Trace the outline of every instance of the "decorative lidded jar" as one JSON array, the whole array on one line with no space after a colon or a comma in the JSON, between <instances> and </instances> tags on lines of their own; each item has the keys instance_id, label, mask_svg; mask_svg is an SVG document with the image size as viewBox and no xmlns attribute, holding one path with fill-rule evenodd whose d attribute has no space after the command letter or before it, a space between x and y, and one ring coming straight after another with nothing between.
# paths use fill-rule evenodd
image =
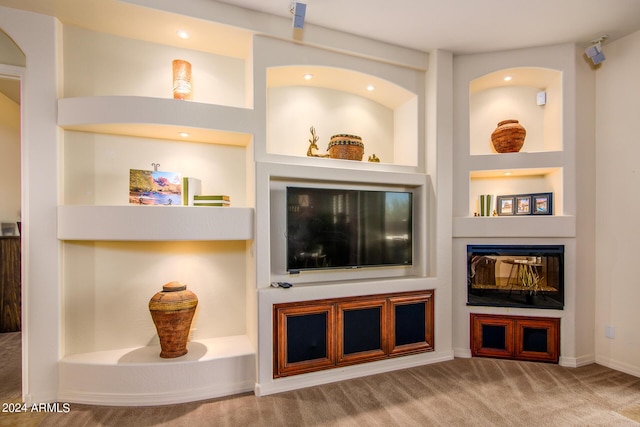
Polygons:
<instances>
[{"instance_id":1,"label":"decorative lidded jar","mask_svg":"<svg viewBox=\"0 0 640 427\"><path fill-rule=\"evenodd\" d=\"M186 289L186 285L176 281L172 281L164 285L162 291L155 294L151 299L149 303L149 308L152 318L157 330L160 341L161 349L160 357L165 358L173 358L181 356L187 353L187 343L191 325L198 301L197 296L192 292Z\"/></svg>"},{"instance_id":2,"label":"decorative lidded jar","mask_svg":"<svg viewBox=\"0 0 640 427\"><path fill-rule=\"evenodd\" d=\"M339 159L354 160L361 161L364 153L364 144L362 141L361 137L355 135L341 134L331 136L328 150L330 158Z\"/></svg>"},{"instance_id":3,"label":"decorative lidded jar","mask_svg":"<svg viewBox=\"0 0 640 427\"><path fill-rule=\"evenodd\" d=\"M511 119L499 122L496 128L491 135L491 140L495 150L499 153L506 153L519 152L523 145L526 135L526 129L520 124L518 120Z\"/></svg>"}]
</instances>

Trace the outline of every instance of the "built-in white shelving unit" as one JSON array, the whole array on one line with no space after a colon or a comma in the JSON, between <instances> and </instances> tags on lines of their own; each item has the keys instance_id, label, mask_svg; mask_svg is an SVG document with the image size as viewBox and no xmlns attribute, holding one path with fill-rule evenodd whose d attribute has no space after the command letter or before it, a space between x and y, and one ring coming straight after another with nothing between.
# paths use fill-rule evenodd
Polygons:
<instances>
[{"instance_id":1,"label":"built-in white shelving unit","mask_svg":"<svg viewBox=\"0 0 640 427\"><path fill-rule=\"evenodd\" d=\"M58 124L64 131L63 196L58 211L58 238L63 242L64 264L63 292L65 296L63 359L59 362L60 398L74 402L114 405L151 405L184 402L249 391L255 384L256 343L250 325L255 322L253 280L245 271L253 262L248 243L255 239L251 175L255 118L251 104L247 62L249 33L244 33L237 51L207 47L197 40L219 38L225 27L201 25L198 20L180 17L179 22L198 34L194 42L167 42L164 32L156 40L124 33L103 33L72 26L64 26L65 96L58 101ZM204 194L229 194L232 207L138 206L128 204L129 169L152 169L152 163L160 164L159 169L201 179ZM155 330L147 309L148 300L168 281L183 281L200 299L186 356L161 360ZM171 60L178 58L192 62L194 90L191 101L172 99ZM107 300L122 300L123 291L129 295L118 309L118 319L109 321ZM84 78L83 71L96 66L89 80ZM110 280L104 281L103 269L114 272ZM98 71L106 59L110 73ZM230 38L240 30L228 28Z\"/></svg>"},{"instance_id":2,"label":"built-in white shelving unit","mask_svg":"<svg viewBox=\"0 0 640 427\"><path fill-rule=\"evenodd\" d=\"M455 129L453 188L453 252L454 350L457 356L469 357L469 314L473 312L559 317L561 326L560 365L578 366L580 362L576 333L579 328L577 320L582 314L574 298L580 291L581 284L576 282L577 249L576 238L580 234L577 208L576 178L577 148L575 121L577 107L573 83L577 78L576 47L569 45L545 47L458 57L454 64L456 71L454 81ZM564 245L564 308L554 311L532 308L479 307L467 305L467 245L547 245ZM521 195L552 192L553 215L474 216L478 209L480 195L492 195L494 207L497 196ZM491 135L499 121L517 119L527 132L523 147L518 153L496 153L492 146Z\"/></svg>"},{"instance_id":3,"label":"built-in white shelving unit","mask_svg":"<svg viewBox=\"0 0 640 427\"><path fill-rule=\"evenodd\" d=\"M566 214L564 202L565 188L564 169L567 165L562 123L563 111L562 71L547 68L530 66L502 68L477 77L468 82L468 115L469 127L468 152L461 150L455 164L467 178L457 177L463 185L464 191L458 194L453 232L455 237L499 237L524 236L535 237L573 236L575 232L575 218ZM479 195L492 194L492 212L496 210L496 196L502 195L541 193L553 192L553 216L540 217L524 216L479 218ZM491 144L490 137L498 122L508 119L516 119L528 130L524 145L518 153L496 153ZM539 101L539 94L543 94L544 102Z\"/></svg>"},{"instance_id":4,"label":"built-in white shelving unit","mask_svg":"<svg viewBox=\"0 0 640 427\"><path fill-rule=\"evenodd\" d=\"M271 234L279 213L272 205L273 189L287 180L373 187L407 187L416 194L416 266L399 274L373 272L364 277L338 272L311 283L299 282L314 292L291 292L295 295L328 298L347 292L353 295L433 288L427 277L427 247L436 240L429 232L430 200L433 196L426 173L425 122L425 70L270 37L253 36L250 51L243 42L237 52L173 42L116 32L108 34L66 25L64 29L65 94L58 102L58 125L64 131L62 180L64 189L58 209L58 238L63 242L65 311L63 325L65 341L59 368L60 396L70 401L99 404L161 404L214 397L250 390L264 393L329 381L332 377L320 376L275 382L272 377L272 296L268 283L283 273L272 271L272 259L281 255L272 253ZM175 360L159 360L155 332L145 305L164 282L187 277L187 286L200 298L187 354ZM202 179L203 194L230 194L232 207L140 206L128 205L128 169L150 169L151 164L161 164L160 169ZM319 153L325 152L331 135L345 133L360 135L366 147L362 162L306 156L312 126L317 130ZM193 66L193 100L185 101L171 99L171 59L187 59ZM375 370L384 370L451 358L449 351L387 362ZM185 398L159 376L160 371L172 377L196 378ZM107 301L119 299L123 292L130 293L129 300L118 308L118 320L112 323ZM332 373L345 378L369 369L360 367ZM209 40L225 40L217 26ZM85 78L82 70L95 67L91 80ZM366 161L374 153L381 163ZM416 60L426 63L424 55L416 53ZM176 388L187 389L187 379Z\"/></svg>"}]
</instances>

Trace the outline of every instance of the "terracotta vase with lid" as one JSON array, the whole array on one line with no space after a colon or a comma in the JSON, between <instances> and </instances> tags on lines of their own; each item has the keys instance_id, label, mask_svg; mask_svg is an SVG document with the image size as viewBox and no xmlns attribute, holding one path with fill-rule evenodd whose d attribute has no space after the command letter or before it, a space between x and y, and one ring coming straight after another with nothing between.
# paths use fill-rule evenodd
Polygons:
<instances>
[{"instance_id":1,"label":"terracotta vase with lid","mask_svg":"<svg viewBox=\"0 0 640 427\"><path fill-rule=\"evenodd\" d=\"M354 160L361 161L364 153L364 144L360 136L345 134L338 134L331 137L330 142L328 146L328 150L330 158L337 159Z\"/></svg>"},{"instance_id":2,"label":"terracotta vase with lid","mask_svg":"<svg viewBox=\"0 0 640 427\"><path fill-rule=\"evenodd\" d=\"M491 139L494 149L499 153L506 153L519 152L523 145L526 135L526 129L520 124L518 120L510 119L499 122L496 128L491 135Z\"/></svg>"},{"instance_id":3,"label":"terracotta vase with lid","mask_svg":"<svg viewBox=\"0 0 640 427\"><path fill-rule=\"evenodd\" d=\"M149 303L149 309L160 340L161 350L160 357L165 358L173 358L181 356L187 353L187 343L192 321L198 301L197 296L192 292L186 289L186 285L176 281L172 281L164 285L162 291L155 294L151 299Z\"/></svg>"}]
</instances>

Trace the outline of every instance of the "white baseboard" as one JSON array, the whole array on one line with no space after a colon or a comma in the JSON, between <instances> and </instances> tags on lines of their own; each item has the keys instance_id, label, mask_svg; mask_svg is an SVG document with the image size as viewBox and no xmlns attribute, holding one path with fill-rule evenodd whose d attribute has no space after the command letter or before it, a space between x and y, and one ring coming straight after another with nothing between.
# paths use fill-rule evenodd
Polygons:
<instances>
[{"instance_id":1,"label":"white baseboard","mask_svg":"<svg viewBox=\"0 0 640 427\"><path fill-rule=\"evenodd\" d=\"M636 365L630 365L630 364L614 360L607 357L596 356L595 362L603 366L619 371L635 376L640 378L640 366Z\"/></svg>"},{"instance_id":2,"label":"white baseboard","mask_svg":"<svg viewBox=\"0 0 640 427\"><path fill-rule=\"evenodd\" d=\"M590 355L586 355L578 357L571 357L561 356L559 359L559 365L561 366L575 368L591 364L596 363L595 355L591 354Z\"/></svg>"},{"instance_id":3,"label":"white baseboard","mask_svg":"<svg viewBox=\"0 0 640 427\"><path fill-rule=\"evenodd\" d=\"M467 348L454 348L454 356L458 358L471 358L472 356L471 350Z\"/></svg>"},{"instance_id":4,"label":"white baseboard","mask_svg":"<svg viewBox=\"0 0 640 427\"><path fill-rule=\"evenodd\" d=\"M210 387L193 390L180 390L173 392L125 393L127 392L110 393L64 390L60 392L57 401L64 402L70 402L82 404L106 406L154 406L192 402L233 395L252 391L252 383L247 381L243 383L228 383L220 385L215 384Z\"/></svg>"}]
</instances>

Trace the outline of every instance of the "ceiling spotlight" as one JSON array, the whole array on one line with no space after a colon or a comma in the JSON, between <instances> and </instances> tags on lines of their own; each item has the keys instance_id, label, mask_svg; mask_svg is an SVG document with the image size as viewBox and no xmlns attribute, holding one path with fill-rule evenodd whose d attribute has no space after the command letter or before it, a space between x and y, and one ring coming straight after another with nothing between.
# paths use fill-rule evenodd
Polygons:
<instances>
[{"instance_id":1,"label":"ceiling spotlight","mask_svg":"<svg viewBox=\"0 0 640 427\"><path fill-rule=\"evenodd\" d=\"M367 90L369 91L373 91L375 90L375 86L370 84L370 85L367 86Z\"/></svg>"},{"instance_id":2,"label":"ceiling spotlight","mask_svg":"<svg viewBox=\"0 0 640 427\"><path fill-rule=\"evenodd\" d=\"M588 47L585 51L585 53L589 59L593 62L594 65L597 65L601 63L606 59L604 54L602 51L602 42L609 37L605 35L598 39L591 41L592 45Z\"/></svg>"},{"instance_id":3,"label":"ceiling spotlight","mask_svg":"<svg viewBox=\"0 0 640 427\"><path fill-rule=\"evenodd\" d=\"M180 132L178 133L181 137L185 138L190 136L189 133L185 132Z\"/></svg>"},{"instance_id":4,"label":"ceiling spotlight","mask_svg":"<svg viewBox=\"0 0 640 427\"><path fill-rule=\"evenodd\" d=\"M505 76L504 79L504 81L510 81L512 80L512 76Z\"/></svg>"},{"instance_id":5,"label":"ceiling spotlight","mask_svg":"<svg viewBox=\"0 0 640 427\"><path fill-rule=\"evenodd\" d=\"M290 7L290 11L293 15L293 28L298 29L303 29L304 25L304 21L306 12L306 4L299 2L291 2Z\"/></svg>"},{"instance_id":6,"label":"ceiling spotlight","mask_svg":"<svg viewBox=\"0 0 640 427\"><path fill-rule=\"evenodd\" d=\"M313 74L306 74L303 76L305 80L311 80L313 78Z\"/></svg>"},{"instance_id":7,"label":"ceiling spotlight","mask_svg":"<svg viewBox=\"0 0 640 427\"><path fill-rule=\"evenodd\" d=\"M188 32L184 31L185 30L180 30L176 33L179 38L184 39L188 39L190 37Z\"/></svg>"}]
</instances>

